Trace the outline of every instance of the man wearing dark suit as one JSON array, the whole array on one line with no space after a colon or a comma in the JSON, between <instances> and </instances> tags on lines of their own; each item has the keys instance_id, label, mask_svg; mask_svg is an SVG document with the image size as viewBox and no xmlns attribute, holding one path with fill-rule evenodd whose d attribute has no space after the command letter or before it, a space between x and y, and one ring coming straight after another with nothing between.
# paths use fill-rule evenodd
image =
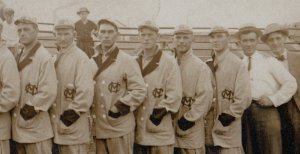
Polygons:
<instances>
[{"instance_id":1,"label":"man wearing dark suit","mask_svg":"<svg viewBox=\"0 0 300 154\"><path fill-rule=\"evenodd\" d=\"M92 39L91 35L96 32L97 28L96 24L90 20L87 19L88 14L90 13L88 9L85 7L81 7L77 13L80 17L81 19L75 23L75 29L77 33L77 46L81 49L87 54L90 59L93 54L94 54L93 45L94 47L93 37Z\"/></svg>"}]
</instances>

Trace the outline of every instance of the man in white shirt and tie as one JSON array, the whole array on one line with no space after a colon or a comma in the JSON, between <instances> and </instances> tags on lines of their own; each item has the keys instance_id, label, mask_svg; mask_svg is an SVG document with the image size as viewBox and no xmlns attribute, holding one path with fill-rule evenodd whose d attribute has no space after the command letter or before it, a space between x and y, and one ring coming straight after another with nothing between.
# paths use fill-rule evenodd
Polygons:
<instances>
[{"instance_id":1,"label":"man in white shirt and tie","mask_svg":"<svg viewBox=\"0 0 300 154\"><path fill-rule=\"evenodd\" d=\"M244 52L243 62L247 67L250 75L250 79L252 100L251 106L249 108L251 118L250 123L253 127L252 135L256 144L253 145L256 154L282 154L281 126L280 116L277 108L283 104L287 103L295 93L297 86L295 78L273 57L262 54L258 51L256 49L261 32L254 25L245 25L239 29L236 35Z\"/></svg>"}]
</instances>

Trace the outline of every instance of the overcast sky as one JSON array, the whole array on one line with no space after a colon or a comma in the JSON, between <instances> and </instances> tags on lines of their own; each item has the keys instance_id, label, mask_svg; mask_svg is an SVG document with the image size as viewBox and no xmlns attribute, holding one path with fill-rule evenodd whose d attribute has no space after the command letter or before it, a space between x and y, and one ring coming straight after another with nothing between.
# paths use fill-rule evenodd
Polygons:
<instances>
[{"instance_id":1,"label":"overcast sky","mask_svg":"<svg viewBox=\"0 0 300 154\"><path fill-rule=\"evenodd\" d=\"M300 22L300 0L2 0L9 6L16 9L16 16L27 15L36 16L40 22L52 22L58 18L63 18L67 17L75 21L79 17L75 14L79 7L84 6L88 7L91 10L90 19L97 20L101 18L111 18L131 27L135 27L143 21L150 19L155 21L160 26L169 26L173 27L182 24L187 24L193 27L210 27L216 25L222 25L228 27L237 27L244 23L254 23L260 27L265 27L267 24L275 22L282 24L291 24L296 22Z\"/></svg>"}]
</instances>

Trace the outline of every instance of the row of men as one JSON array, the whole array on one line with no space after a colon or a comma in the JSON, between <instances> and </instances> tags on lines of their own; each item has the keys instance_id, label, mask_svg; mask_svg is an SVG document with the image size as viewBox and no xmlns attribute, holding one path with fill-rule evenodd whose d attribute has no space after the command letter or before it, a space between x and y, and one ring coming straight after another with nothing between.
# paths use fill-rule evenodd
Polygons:
<instances>
[{"instance_id":1,"label":"row of men","mask_svg":"<svg viewBox=\"0 0 300 154\"><path fill-rule=\"evenodd\" d=\"M18 53L15 59L3 41L1 47L1 90L0 141L2 153L9 153L9 142L11 131L13 140L17 142L18 146L23 148L25 153L51 153L52 143L58 144L60 153L86 153L91 131L89 127L90 106L93 106L92 116L95 123L96 147L96 153L155 154L190 153L217 153L224 154L243 153L241 121L244 111L248 108L246 122L251 124L249 133L256 133L250 137L251 145L257 153L269 154L282 153L281 130L281 117L286 117L294 128L294 136L289 136L295 141L295 145L299 145L299 97L295 78L300 80L298 67L299 53L288 52L284 47L287 32L280 25L274 24L267 27L262 36L260 31L252 25L243 26L236 34L244 51L244 55L242 60L228 50L229 32L223 27L214 27L209 34L210 40L214 49L212 61L208 61L208 66L193 54L191 46L193 42L193 30L183 25L176 27L174 34L174 41L176 53L175 58L161 51L156 43L159 37L159 29L154 23L147 21L138 27L140 41L143 49L136 57L132 57L121 51L115 43L119 34L117 24L104 18L97 23L98 28L97 35L101 43L94 48L96 53L90 60L87 55L74 44L76 34L74 24L66 19L58 21L53 28L59 51L53 58L37 39L38 31L38 24L33 18L23 17L15 21L18 30L19 40L25 47ZM273 50L273 55L267 55L255 50L260 36ZM287 104L286 111L277 110L282 104ZM283 55L282 62L272 56ZM205 136L204 118L207 126Z\"/></svg>"}]
</instances>

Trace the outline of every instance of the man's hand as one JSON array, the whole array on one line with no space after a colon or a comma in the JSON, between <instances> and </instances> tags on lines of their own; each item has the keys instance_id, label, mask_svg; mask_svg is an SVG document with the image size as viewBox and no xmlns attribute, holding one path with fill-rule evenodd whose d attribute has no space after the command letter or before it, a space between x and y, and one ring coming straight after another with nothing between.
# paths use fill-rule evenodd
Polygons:
<instances>
[{"instance_id":1,"label":"man's hand","mask_svg":"<svg viewBox=\"0 0 300 154\"><path fill-rule=\"evenodd\" d=\"M154 125L158 126L161 122L164 116L168 113L166 109L164 108L160 108L158 109L154 109L151 115L150 114L150 118L149 118Z\"/></svg>"},{"instance_id":2,"label":"man's hand","mask_svg":"<svg viewBox=\"0 0 300 154\"><path fill-rule=\"evenodd\" d=\"M218 119L224 127L226 127L230 125L235 119L236 118L231 115L226 113L221 113L223 114L219 115Z\"/></svg>"},{"instance_id":3,"label":"man's hand","mask_svg":"<svg viewBox=\"0 0 300 154\"><path fill-rule=\"evenodd\" d=\"M127 105L119 101L117 103L113 105L109 111L108 115L114 118L119 118L120 116L124 116L128 114L130 111L130 106Z\"/></svg>"},{"instance_id":4,"label":"man's hand","mask_svg":"<svg viewBox=\"0 0 300 154\"><path fill-rule=\"evenodd\" d=\"M23 118L25 121L32 119L33 117L37 115L37 111L35 111L34 107L30 105L25 104L23 108L21 108L20 113L20 114Z\"/></svg>"},{"instance_id":5,"label":"man's hand","mask_svg":"<svg viewBox=\"0 0 300 154\"><path fill-rule=\"evenodd\" d=\"M262 96L260 100L258 100L258 104L262 106L263 107L269 107L274 105L272 101L271 101L269 97L265 96Z\"/></svg>"},{"instance_id":6,"label":"man's hand","mask_svg":"<svg viewBox=\"0 0 300 154\"><path fill-rule=\"evenodd\" d=\"M179 122L177 122L180 129L184 131L185 131L191 128L195 125L195 122L191 121L189 121L186 119L185 118L183 115L178 121Z\"/></svg>"},{"instance_id":7,"label":"man's hand","mask_svg":"<svg viewBox=\"0 0 300 154\"><path fill-rule=\"evenodd\" d=\"M70 110L63 111L65 112L60 116L60 120L68 127L77 121L80 117L81 116L77 114L74 110L70 109Z\"/></svg>"}]
</instances>

